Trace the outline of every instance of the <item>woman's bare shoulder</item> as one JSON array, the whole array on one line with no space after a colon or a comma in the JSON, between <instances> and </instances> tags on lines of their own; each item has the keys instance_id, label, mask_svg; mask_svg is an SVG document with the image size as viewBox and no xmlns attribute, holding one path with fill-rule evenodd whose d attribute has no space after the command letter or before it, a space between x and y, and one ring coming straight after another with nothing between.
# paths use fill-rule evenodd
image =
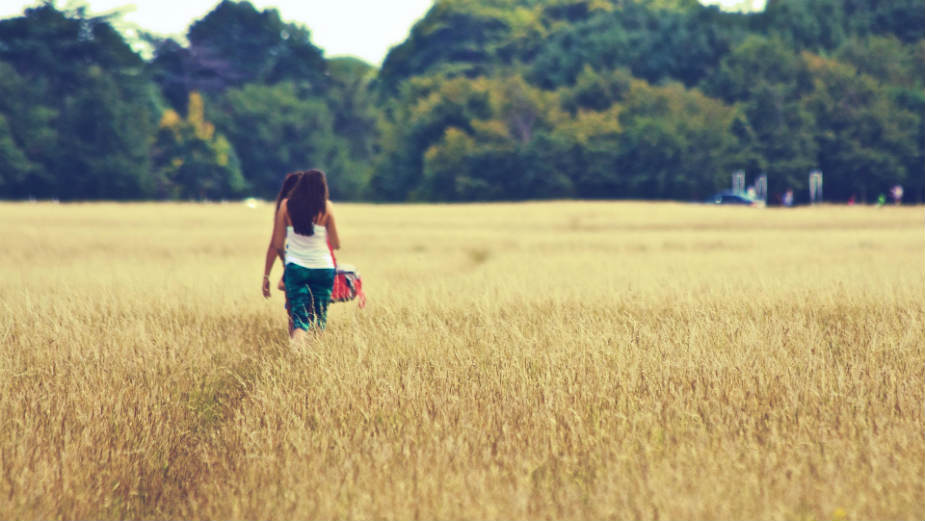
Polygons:
<instances>
[{"instance_id":1,"label":"woman's bare shoulder","mask_svg":"<svg viewBox=\"0 0 925 521\"><path fill-rule=\"evenodd\" d=\"M330 200L326 200L325 207L322 217L322 223L326 226L330 221L331 217L333 217L333 206Z\"/></svg>"},{"instance_id":2,"label":"woman's bare shoulder","mask_svg":"<svg viewBox=\"0 0 925 521\"><path fill-rule=\"evenodd\" d=\"M288 203L288 198L286 198L281 200L277 214L277 218L282 218L287 225L289 220Z\"/></svg>"}]
</instances>

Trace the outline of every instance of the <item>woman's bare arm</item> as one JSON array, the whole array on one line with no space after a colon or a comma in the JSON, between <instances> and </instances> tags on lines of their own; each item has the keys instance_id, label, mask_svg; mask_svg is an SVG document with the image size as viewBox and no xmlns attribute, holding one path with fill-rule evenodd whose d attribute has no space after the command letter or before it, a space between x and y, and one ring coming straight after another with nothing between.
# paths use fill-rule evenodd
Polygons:
<instances>
[{"instance_id":1,"label":"woman's bare arm","mask_svg":"<svg viewBox=\"0 0 925 521\"><path fill-rule=\"evenodd\" d=\"M277 221L278 211L277 214L274 214L273 221L273 228L271 234L270 240L268 242L265 261L265 274L269 275L273 265L274 261L277 256L277 252L272 248L273 239L276 234L277 226Z\"/></svg>"},{"instance_id":2,"label":"woman's bare arm","mask_svg":"<svg viewBox=\"0 0 925 521\"><path fill-rule=\"evenodd\" d=\"M325 225L329 243L332 249L340 249L340 243L333 211L333 206L329 199L326 203L325 216L326 220Z\"/></svg>"},{"instance_id":3,"label":"woman's bare arm","mask_svg":"<svg viewBox=\"0 0 925 521\"><path fill-rule=\"evenodd\" d=\"M276 223L274 227L274 233L271 245L279 256L284 257L285 255L285 245L286 229L289 222L288 205L287 200L283 200L278 213Z\"/></svg>"},{"instance_id":4,"label":"woman's bare arm","mask_svg":"<svg viewBox=\"0 0 925 521\"><path fill-rule=\"evenodd\" d=\"M284 263L286 218L287 212L286 201L284 200L280 206L279 210L275 216L273 229L270 241L267 250L265 260L265 266L263 282L263 293L265 297L269 297L269 276L272 270L272 267L277 257Z\"/></svg>"}]
</instances>

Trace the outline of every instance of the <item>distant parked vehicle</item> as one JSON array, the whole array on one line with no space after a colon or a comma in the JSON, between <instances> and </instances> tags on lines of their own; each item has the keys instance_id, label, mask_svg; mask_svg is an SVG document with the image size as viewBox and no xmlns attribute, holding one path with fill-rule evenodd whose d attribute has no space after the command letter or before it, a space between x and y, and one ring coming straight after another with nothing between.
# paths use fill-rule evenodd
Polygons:
<instances>
[{"instance_id":1,"label":"distant parked vehicle","mask_svg":"<svg viewBox=\"0 0 925 521\"><path fill-rule=\"evenodd\" d=\"M758 206L763 206L763 202L751 198L744 194L728 191L724 191L716 194L705 202L720 205L736 205L757 207Z\"/></svg>"}]
</instances>

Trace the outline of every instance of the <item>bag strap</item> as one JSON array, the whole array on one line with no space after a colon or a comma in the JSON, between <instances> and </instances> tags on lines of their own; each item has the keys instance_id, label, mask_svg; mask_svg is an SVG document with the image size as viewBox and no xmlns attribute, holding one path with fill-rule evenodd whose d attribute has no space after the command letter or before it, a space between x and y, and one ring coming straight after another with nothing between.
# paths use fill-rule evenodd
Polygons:
<instances>
[{"instance_id":1,"label":"bag strap","mask_svg":"<svg viewBox=\"0 0 925 521\"><path fill-rule=\"evenodd\" d=\"M332 258L333 263L336 270L337 264L337 262L336 257L329 241L326 241L329 250Z\"/></svg>"}]
</instances>

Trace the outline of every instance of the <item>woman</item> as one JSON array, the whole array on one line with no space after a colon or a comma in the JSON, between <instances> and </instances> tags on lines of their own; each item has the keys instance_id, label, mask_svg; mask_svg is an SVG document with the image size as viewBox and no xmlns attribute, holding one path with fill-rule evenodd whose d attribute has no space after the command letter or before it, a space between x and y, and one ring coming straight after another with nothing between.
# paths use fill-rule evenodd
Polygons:
<instances>
[{"instance_id":1,"label":"woman","mask_svg":"<svg viewBox=\"0 0 925 521\"><path fill-rule=\"evenodd\" d=\"M285 260L284 255L278 254L273 247L273 238L276 233L276 220L282 201L286 198L304 172L299 171L287 174L284 179L276 199L274 217L273 215L274 228L267 248L266 257L266 265L271 267L278 256L284 268L285 266ZM263 286L263 293L264 297L270 297L270 285L269 280L265 279ZM285 289L282 277L277 286L280 291Z\"/></svg>"},{"instance_id":2,"label":"woman","mask_svg":"<svg viewBox=\"0 0 925 521\"><path fill-rule=\"evenodd\" d=\"M271 245L274 251L285 259L284 281L289 313L293 328L291 335L294 340L299 340L310 330L318 329L323 330L325 326L327 308L330 301L335 272L333 259L330 249L338 249L340 245L331 203L328 199L328 189L324 173L318 170L309 170L302 174L286 198L281 201L274 228ZM263 280L264 296L269 295L269 277L275 258L268 256Z\"/></svg>"}]
</instances>

